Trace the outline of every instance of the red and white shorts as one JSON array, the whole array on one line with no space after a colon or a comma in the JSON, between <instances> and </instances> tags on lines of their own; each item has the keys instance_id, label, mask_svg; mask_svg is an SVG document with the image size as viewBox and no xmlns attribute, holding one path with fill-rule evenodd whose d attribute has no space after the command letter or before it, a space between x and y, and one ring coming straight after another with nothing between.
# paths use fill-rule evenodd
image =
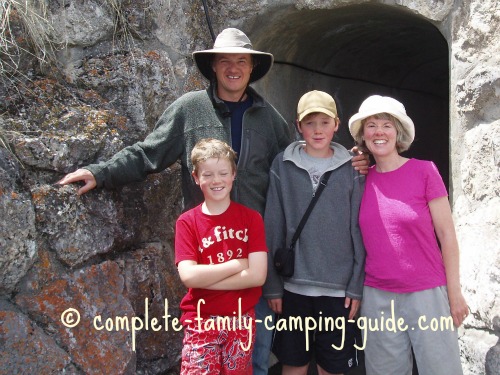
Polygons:
<instances>
[{"instance_id":1,"label":"red and white shorts","mask_svg":"<svg viewBox=\"0 0 500 375\"><path fill-rule=\"evenodd\" d=\"M253 310L240 318L247 324L241 325L237 317L230 317L212 316L215 328L206 330L206 321L201 322L201 331L198 323L185 327L182 354L181 375L211 375L215 374L252 375L252 353L255 340L255 314ZM220 324L216 325L218 320Z\"/></svg>"}]
</instances>

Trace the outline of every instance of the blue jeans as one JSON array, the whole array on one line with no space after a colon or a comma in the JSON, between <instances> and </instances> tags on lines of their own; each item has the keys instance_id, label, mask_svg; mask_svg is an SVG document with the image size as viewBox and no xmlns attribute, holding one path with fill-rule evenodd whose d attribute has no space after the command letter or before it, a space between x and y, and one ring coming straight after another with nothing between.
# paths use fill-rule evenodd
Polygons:
<instances>
[{"instance_id":1,"label":"blue jeans","mask_svg":"<svg viewBox=\"0 0 500 375\"><path fill-rule=\"evenodd\" d=\"M261 297L255 307L256 325L256 337L252 355L253 375L268 375L269 359L273 335L273 331L266 328L265 321L266 316L272 316L273 318L272 322L268 322L268 326L274 324L274 312L269 307L267 301L264 297Z\"/></svg>"}]
</instances>

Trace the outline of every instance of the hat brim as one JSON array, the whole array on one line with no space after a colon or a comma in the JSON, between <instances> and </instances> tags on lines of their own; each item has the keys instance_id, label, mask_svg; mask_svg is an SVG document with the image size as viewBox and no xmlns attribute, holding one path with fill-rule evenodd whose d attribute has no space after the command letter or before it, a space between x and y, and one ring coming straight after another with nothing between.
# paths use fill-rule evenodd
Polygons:
<instances>
[{"instance_id":1,"label":"hat brim","mask_svg":"<svg viewBox=\"0 0 500 375\"><path fill-rule=\"evenodd\" d=\"M354 139L359 132L362 125L362 121L367 118L374 115L381 113L387 113L393 116L399 120L410 138L412 143L413 142L415 134L414 124L410 117L403 113L402 112L380 108L379 110L366 111L362 113L358 113L352 116L349 121L349 130Z\"/></svg>"},{"instance_id":2,"label":"hat brim","mask_svg":"<svg viewBox=\"0 0 500 375\"><path fill-rule=\"evenodd\" d=\"M226 47L222 48L217 48L206 50L193 52L192 54L198 69L203 76L209 80L211 80L214 76L211 64L212 55L217 54L250 54L254 57L255 64L251 73L249 83L255 82L264 77L270 70L273 64L274 59L272 54L248 49L241 47Z\"/></svg>"},{"instance_id":3,"label":"hat brim","mask_svg":"<svg viewBox=\"0 0 500 375\"><path fill-rule=\"evenodd\" d=\"M304 111L298 116L298 120L301 121L308 115L312 113L323 113L335 119L338 117L333 113L334 112L328 110L323 107L312 107L314 108L310 108Z\"/></svg>"}]
</instances>

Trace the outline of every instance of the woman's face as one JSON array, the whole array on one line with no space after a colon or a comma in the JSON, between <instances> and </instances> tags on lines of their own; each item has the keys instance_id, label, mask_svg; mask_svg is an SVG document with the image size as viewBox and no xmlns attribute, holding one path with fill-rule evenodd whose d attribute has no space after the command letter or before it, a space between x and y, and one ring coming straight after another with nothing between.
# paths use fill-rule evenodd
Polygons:
<instances>
[{"instance_id":1,"label":"woman's face","mask_svg":"<svg viewBox=\"0 0 500 375\"><path fill-rule=\"evenodd\" d=\"M398 154L396 146L397 138L397 130L393 121L385 119L378 119L372 116L365 120L363 128L363 138L368 149L375 157L387 156L393 154Z\"/></svg>"}]
</instances>

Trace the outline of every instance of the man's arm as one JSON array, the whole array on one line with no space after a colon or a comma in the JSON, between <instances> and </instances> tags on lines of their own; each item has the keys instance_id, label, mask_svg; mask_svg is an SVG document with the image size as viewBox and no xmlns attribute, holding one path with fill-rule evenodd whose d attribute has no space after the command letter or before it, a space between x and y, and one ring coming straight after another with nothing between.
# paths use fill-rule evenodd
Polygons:
<instances>
[{"instance_id":1,"label":"man's arm","mask_svg":"<svg viewBox=\"0 0 500 375\"><path fill-rule=\"evenodd\" d=\"M360 174L364 175L368 174L368 170L370 161L369 155L359 150L357 146L356 146L351 149L351 150L355 155L352 159L352 165Z\"/></svg>"},{"instance_id":2,"label":"man's arm","mask_svg":"<svg viewBox=\"0 0 500 375\"><path fill-rule=\"evenodd\" d=\"M183 140L172 136L172 131L169 127L169 123L160 122L162 125L147 136L145 140L124 148L107 161L96 164L91 164L66 175L58 183L62 185L82 181L86 184L78 190L78 194L83 194L96 187L115 188L122 186L131 182L143 181L149 173L156 173L161 171L173 164L182 154L184 146Z\"/></svg>"},{"instance_id":3,"label":"man's arm","mask_svg":"<svg viewBox=\"0 0 500 375\"><path fill-rule=\"evenodd\" d=\"M132 182L143 181L148 174L160 172L174 163L181 157L185 148L185 141L183 137L183 130L185 118L186 104L190 104L190 99L183 96L171 104L160 117L153 131L142 141L122 149L107 161L96 164L91 164L66 175L58 183L62 185L82 181L86 184L78 190L78 194L83 194L96 187L115 188Z\"/></svg>"},{"instance_id":4,"label":"man's arm","mask_svg":"<svg viewBox=\"0 0 500 375\"><path fill-rule=\"evenodd\" d=\"M79 169L74 172L68 174L61 179L57 183L61 185L83 181L84 185L78 190L77 194L80 195L84 194L89 191L93 189L97 186L96 180L93 174L89 170L85 169Z\"/></svg>"}]
</instances>

